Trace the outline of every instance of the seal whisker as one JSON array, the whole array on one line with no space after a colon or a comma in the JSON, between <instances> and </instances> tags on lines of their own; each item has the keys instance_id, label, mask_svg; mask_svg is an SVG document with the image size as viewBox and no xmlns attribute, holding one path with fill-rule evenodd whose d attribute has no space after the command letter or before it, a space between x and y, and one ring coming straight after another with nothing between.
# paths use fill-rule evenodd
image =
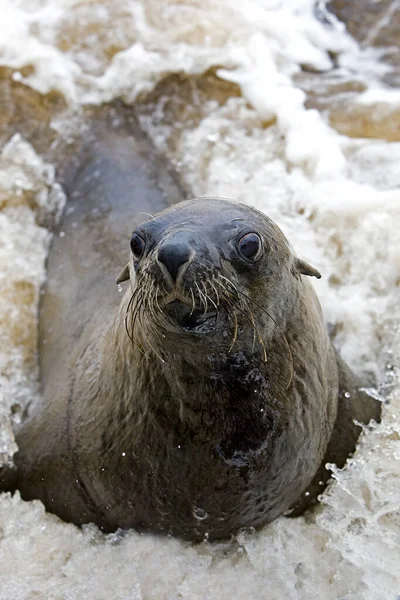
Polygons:
<instances>
[{"instance_id":1,"label":"seal whisker","mask_svg":"<svg viewBox=\"0 0 400 600\"><path fill-rule=\"evenodd\" d=\"M129 314L130 309L132 305L133 301L135 297L135 292L133 292L127 305L126 312L125 310L124 323L125 329L128 336L132 343L133 344L134 343L131 337L128 329L127 322Z\"/></svg>"},{"instance_id":2,"label":"seal whisker","mask_svg":"<svg viewBox=\"0 0 400 600\"><path fill-rule=\"evenodd\" d=\"M246 299L245 308L248 314L246 314L244 310L240 308L240 304L239 291L235 285L227 278L223 277L226 281L232 285L234 289L229 292L225 286L218 279L217 281L218 284L229 293L233 294L236 300L234 304L240 311L249 321L253 328L253 343L252 350L254 350L255 340L258 336L258 340L262 348L264 357L264 362L267 362L267 354L264 341L257 326L255 322L254 316L247 303L247 301L251 300L247 295L243 293L243 295Z\"/></svg>"},{"instance_id":3,"label":"seal whisker","mask_svg":"<svg viewBox=\"0 0 400 600\"><path fill-rule=\"evenodd\" d=\"M132 309L133 303L137 301L138 289L134 292L133 292L127 306L124 319L124 324L125 330L132 344L132 346L136 346L142 354L144 354L143 350L138 343L134 340L133 335L132 315L135 308ZM128 319L131 314L131 332L129 331L128 324Z\"/></svg>"},{"instance_id":4,"label":"seal whisker","mask_svg":"<svg viewBox=\"0 0 400 600\"><path fill-rule=\"evenodd\" d=\"M209 294L207 288L206 284L203 281L202 284L206 298L210 301L216 310L218 315L218 308L216 304Z\"/></svg>"},{"instance_id":5,"label":"seal whisker","mask_svg":"<svg viewBox=\"0 0 400 600\"><path fill-rule=\"evenodd\" d=\"M249 307L249 313L250 315L254 333L253 338L253 349L254 347L255 341L255 337L258 336L258 340L263 350L264 358L264 363L268 362L268 358L267 355L264 341L257 326L256 327L255 319L253 313Z\"/></svg>"},{"instance_id":6,"label":"seal whisker","mask_svg":"<svg viewBox=\"0 0 400 600\"><path fill-rule=\"evenodd\" d=\"M133 345L135 344L134 340L133 340L129 331L128 326L129 309L132 302L134 296L132 295L127 308L124 319L124 324L126 333L132 344Z\"/></svg>"},{"instance_id":7,"label":"seal whisker","mask_svg":"<svg viewBox=\"0 0 400 600\"><path fill-rule=\"evenodd\" d=\"M231 352L235 344L237 339L238 329L238 324L236 312L237 311L233 310L234 322L234 331L231 345L229 349L229 353Z\"/></svg>"},{"instance_id":8,"label":"seal whisker","mask_svg":"<svg viewBox=\"0 0 400 600\"><path fill-rule=\"evenodd\" d=\"M131 336L133 339L135 327L135 324L138 319L140 320L140 313L143 302L143 292L141 289L136 300L135 305L132 311L131 324ZM140 348L143 355L145 355L144 348L142 342L140 342L140 346L138 343L138 345Z\"/></svg>"},{"instance_id":9,"label":"seal whisker","mask_svg":"<svg viewBox=\"0 0 400 600\"><path fill-rule=\"evenodd\" d=\"M159 325L158 316L155 309L155 305L154 298L156 298L154 282L150 281L146 287L144 295L144 306L150 311L152 319L148 323L151 333L157 337L166 338L159 330L158 325Z\"/></svg>"},{"instance_id":10,"label":"seal whisker","mask_svg":"<svg viewBox=\"0 0 400 600\"><path fill-rule=\"evenodd\" d=\"M157 328L158 316L156 311L155 300L155 291L154 284L151 284L148 291L147 300L150 312L154 322L155 328L156 330Z\"/></svg>"},{"instance_id":11,"label":"seal whisker","mask_svg":"<svg viewBox=\"0 0 400 600\"><path fill-rule=\"evenodd\" d=\"M214 290L216 295L217 305L218 307L220 303L220 299L217 288L215 286L213 281L210 281L210 285L212 286Z\"/></svg>"},{"instance_id":12,"label":"seal whisker","mask_svg":"<svg viewBox=\"0 0 400 600\"><path fill-rule=\"evenodd\" d=\"M268 312L268 311L257 302L245 293L235 287L235 291L239 294L246 298L248 301L256 306L261 310L273 321L275 325L279 328L279 326L276 321Z\"/></svg>"},{"instance_id":13,"label":"seal whisker","mask_svg":"<svg viewBox=\"0 0 400 600\"><path fill-rule=\"evenodd\" d=\"M132 320L132 332L136 321L137 321L139 325L139 330L145 341L147 342L147 339L143 332L142 313L142 309L144 300L142 295L140 299L137 303L135 309L134 317ZM146 356L147 358L147 353Z\"/></svg>"},{"instance_id":14,"label":"seal whisker","mask_svg":"<svg viewBox=\"0 0 400 600\"><path fill-rule=\"evenodd\" d=\"M223 294L222 297L222 301L226 303L230 308L233 308L234 320L235 321L234 328L233 341L229 350L230 353L235 343L237 338L238 328L238 324L236 312L236 308L254 327L254 318L253 323L249 316L246 312L251 312L246 304L244 308L240 304L240 299L238 296L230 297ZM229 295L229 292L225 286L219 281L217 281L218 286L219 284ZM229 312L228 316L231 321L231 312Z\"/></svg>"},{"instance_id":15,"label":"seal whisker","mask_svg":"<svg viewBox=\"0 0 400 600\"><path fill-rule=\"evenodd\" d=\"M163 363L165 363L165 361L157 352L154 348L147 336L146 336L144 332L145 330L142 317L143 313L144 301L143 299L140 305L138 319L140 326L141 334L143 335L144 339L150 348L154 353L161 361Z\"/></svg>"},{"instance_id":16,"label":"seal whisker","mask_svg":"<svg viewBox=\"0 0 400 600\"><path fill-rule=\"evenodd\" d=\"M226 292L227 296L224 297L225 301L228 297L229 299L229 295L231 296L235 295L233 293L226 288L227 287L223 285L221 281L217 280L216 280L218 284L223 290L224 291ZM237 297L236 295L236 299L239 299L238 295Z\"/></svg>"},{"instance_id":17,"label":"seal whisker","mask_svg":"<svg viewBox=\"0 0 400 600\"><path fill-rule=\"evenodd\" d=\"M264 362L267 362L266 355L265 346L262 338L257 327L256 328L254 317L249 307L242 308L236 301L227 300L228 305L237 309L249 323L253 329L253 334L252 353L254 350L256 338L258 340L263 349L264 358ZM234 319L237 319L236 314Z\"/></svg>"},{"instance_id":18,"label":"seal whisker","mask_svg":"<svg viewBox=\"0 0 400 600\"><path fill-rule=\"evenodd\" d=\"M192 309L189 316L191 317L193 315L195 308L195 300L193 290L194 289L190 288L190 291L192 299Z\"/></svg>"},{"instance_id":19,"label":"seal whisker","mask_svg":"<svg viewBox=\"0 0 400 600\"><path fill-rule=\"evenodd\" d=\"M208 307L207 298L201 290L196 281L195 284L195 285L198 291L201 303L204 307L204 314L203 312L204 316L207 312Z\"/></svg>"},{"instance_id":20,"label":"seal whisker","mask_svg":"<svg viewBox=\"0 0 400 600\"><path fill-rule=\"evenodd\" d=\"M240 294L247 298L248 301L256 306L266 314L274 323L277 327L281 333L284 339L287 349L290 361L291 369L290 377L286 389L289 387L293 379L293 359L291 351L286 337L281 327L277 323L276 321L260 304L243 292L237 290Z\"/></svg>"},{"instance_id":21,"label":"seal whisker","mask_svg":"<svg viewBox=\"0 0 400 600\"><path fill-rule=\"evenodd\" d=\"M220 273L219 272L219 277L227 282L233 288L236 293L240 293L239 292L237 288L233 282L231 280L224 276Z\"/></svg>"},{"instance_id":22,"label":"seal whisker","mask_svg":"<svg viewBox=\"0 0 400 600\"><path fill-rule=\"evenodd\" d=\"M158 309L160 313L164 315L164 313L159 304L158 298L159 290L160 292L158 285L156 288L155 297L155 301Z\"/></svg>"},{"instance_id":23,"label":"seal whisker","mask_svg":"<svg viewBox=\"0 0 400 600\"><path fill-rule=\"evenodd\" d=\"M156 219L152 214L145 212L142 211L137 214L140 214L145 215L150 217L152 220L156 220Z\"/></svg>"}]
</instances>

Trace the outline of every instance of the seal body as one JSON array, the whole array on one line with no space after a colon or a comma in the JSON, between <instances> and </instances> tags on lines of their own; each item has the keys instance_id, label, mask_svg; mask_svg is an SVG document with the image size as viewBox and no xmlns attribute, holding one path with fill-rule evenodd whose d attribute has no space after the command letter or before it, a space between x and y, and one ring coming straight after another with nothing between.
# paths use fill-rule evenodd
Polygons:
<instances>
[{"instance_id":1,"label":"seal body","mask_svg":"<svg viewBox=\"0 0 400 600\"><path fill-rule=\"evenodd\" d=\"M358 390L356 381L337 356L325 329L319 302L307 276L320 274L295 256L282 232L271 220L253 208L226 199L206 198L181 202L183 194L176 179L135 124L103 118L96 121L76 168L64 174L64 183L70 200L49 255L48 282L40 313L40 361L43 398L17 434L15 486L25 499L40 498L51 512L77 524L96 522L105 532L128 527L168 533L193 540L226 538L243 527L263 525L289 509L298 515L315 500L328 476L322 465L328 460L342 465L354 447L360 430L352 420L379 419L379 405ZM127 288L121 300L112 282L126 255L130 259L119 278Z\"/></svg>"}]
</instances>

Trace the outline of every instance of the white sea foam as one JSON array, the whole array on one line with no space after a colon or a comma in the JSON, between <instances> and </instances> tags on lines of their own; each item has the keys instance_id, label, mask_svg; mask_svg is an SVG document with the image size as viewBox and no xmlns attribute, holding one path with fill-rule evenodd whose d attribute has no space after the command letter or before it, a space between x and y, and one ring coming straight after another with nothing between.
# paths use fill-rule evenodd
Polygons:
<instances>
[{"instance_id":1,"label":"white sea foam","mask_svg":"<svg viewBox=\"0 0 400 600\"><path fill-rule=\"evenodd\" d=\"M3 0L0 5L0 64L15 68L14 77L43 94L56 88L72 107L79 103L108 101L121 94L129 102L149 89L166 73L184 71L194 73L218 65L220 76L239 83L243 98L232 98L221 108L210 103L205 117L194 130L182 132L177 144L177 159L186 180L195 194L231 196L264 210L283 228L299 255L322 271L324 278L315 283L328 322L339 324L335 341L346 359L358 373L375 373L382 391L391 390L391 402L384 410L383 423L365 432L355 456L344 470L338 472L317 514L308 519L279 519L258 533L240 535L231 544L192 544L130 532L123 536L103 536L94 526L80 530L45 513L39 502L23 503L18 496L0 496L0 600L44 598L83 599L213 598L296 599L312 598L370 600L395 597L399 590L398 566L400 559L398 539L400 502L399 485L400 393L394 376L399 349L396 318L400 311L395 289L400 274L399 144L343 138L329 128L320 112L304 108L305 95L293 82L303 63L323 72L331 67L330 51L338 53L342 72L350 68L371 87L360 101L391 103L394 97L378 86L377 77L386 69L376 62L377 51L361 51L341 27L325 27L314 19L311 0L262 1L186 0L179 3L155 1ZM1 347L0 458L14 451L8 414L10 405L36 394L36 309L50 235L40 224L45 212L57 213L64 199L54 180L54 172L20 136L14 136L2 150L0 161L0 323ZM151 129L157 143L163 145L163 129ZM395 366L385 374L386 361Z\"/></svg>"}]
</instances>

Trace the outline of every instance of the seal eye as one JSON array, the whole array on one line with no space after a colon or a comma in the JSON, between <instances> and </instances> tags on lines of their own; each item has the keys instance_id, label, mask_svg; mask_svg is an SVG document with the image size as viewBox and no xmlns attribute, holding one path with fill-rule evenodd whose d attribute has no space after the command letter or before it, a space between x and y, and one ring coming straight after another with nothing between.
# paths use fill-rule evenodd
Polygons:
<instances>
[{"instance_id":1,"label":"seal eye","mask_svg":"<svg viewBox=\"0 0 400 600\"><path fill-rule=\"evenodd\" d=\"M258 234L252 232L245 235L239 240L238 245L238 250L241 255L247 259L255 261L260 256L261 252L262 245L261 240Z\"/></svg>"},{"instance_id":2,"label":"seal eye","mask_svg":"<svg viewBox=\"0 0 400 600\"><path fill-rule=\"evenodd\" d=\"M143 238L139 235L137 233L133 233L131 237L130 244L130 246L133 256L135 260L139 260L142 256L144 252L145 248L145 242Z\"/></svg>"}]
</instances>

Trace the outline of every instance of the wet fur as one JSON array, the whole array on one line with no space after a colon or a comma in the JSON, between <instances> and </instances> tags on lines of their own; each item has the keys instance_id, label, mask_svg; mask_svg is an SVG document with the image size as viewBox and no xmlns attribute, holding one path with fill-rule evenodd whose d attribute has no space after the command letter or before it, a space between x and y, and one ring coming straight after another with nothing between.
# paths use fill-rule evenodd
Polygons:
<instances>
[{"instance_id":1,"label":"wet fur","mask_svg":"<svg viewBox=\"0 0 400 600\"><path fill-rule=\"evenodd\" d=\"M207 199L176 205L184 197L176 177L161 160L126 108L116 127L106 107L93 114L90 143L80 152L79 169L63 176L71 199L60 227L66 236L55 238L49 259L49 284L41 307L40 348L43 400L17 434L19 449L11 488L19 488L24 499L41 498L47 509L76 524L95 522L106 531L129 527L168 533L193 540L226 538L243 527L264 525L292 507L297 515L314 503L328 477L325 460L342 465L354 448L360 429L352 422L379 419L379 405L358 391L358 382L338 357L326 333L319 303L306 276L320 274L293 255L281 231L257 210L224 200ZM251 276L238 272L233 254L214 255L211 240L205 249L199 236L193 240L201 260L195 261L186 274L186 293L194 310L217 311L219 327L205 335L184 335L171 325L162 308L163 286L150 255L140 268L131 262L121 270L131 231L140 224L139 211L154 215L170 204L168 211L142 225L159 233L156 227L185 222L188 216L197 223L210 213L210 231L239 216L250 220L268 243L269 256ZM129 281L122 301L111 280L120 272L119 281Z\"/></svg>"}]
</instances>

